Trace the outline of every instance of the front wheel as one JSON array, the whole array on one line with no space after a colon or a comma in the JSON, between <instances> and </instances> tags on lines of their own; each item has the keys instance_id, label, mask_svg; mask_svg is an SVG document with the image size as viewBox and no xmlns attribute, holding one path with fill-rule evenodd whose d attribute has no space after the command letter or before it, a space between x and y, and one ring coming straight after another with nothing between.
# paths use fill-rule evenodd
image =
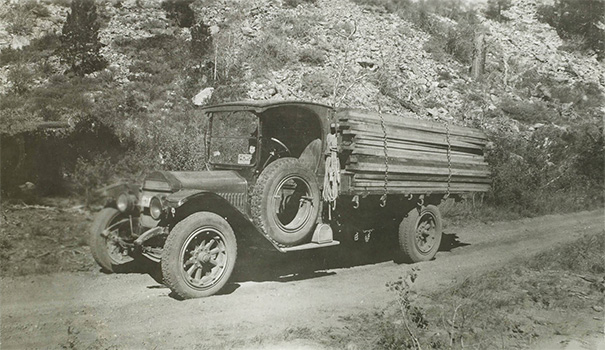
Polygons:
<instances>
[{"instance_id":1,"label":"front wheel","mask_svg":"<svg viewBox=\"0 0 605 350\"><path fill-rule=\"evenodd\" d=\"M96 216L91 226L89 240L89 244L94 259L101 267L105 272L117 272L120 268L133 260L130 254L130 248L125 245L123 238L131 238L132 234L130 218L114 208L103 208Z\"/></svg>"},{"instance_id":2,"label":"front wheel","mask_svg":"<svg viewBox=\"0 0 605 350\"><path fill-rule=\"evenodd\" d=\"M433 259L439 248L442 237L442 221L439 209L433 205L429 205L419 209L412 209L402 221L399 227L399 243L400 253L399 260L414 263Z\"/></svg>"},{"instance_id":3,"label":"front wheel","mask_svg":"<svg viewBox=\"0 0 605 350\"><path fill-rule=\"evenodd\" d=\"M210 212L200 212L191 215L180 222L173 228L166 241L164 246L161 266L165 284L178 296L185 299L210 296L218 292L227 282L233 270L237 255L237 245L234 233L227 221L218 215Z\"/></svg>"}]
</instances>

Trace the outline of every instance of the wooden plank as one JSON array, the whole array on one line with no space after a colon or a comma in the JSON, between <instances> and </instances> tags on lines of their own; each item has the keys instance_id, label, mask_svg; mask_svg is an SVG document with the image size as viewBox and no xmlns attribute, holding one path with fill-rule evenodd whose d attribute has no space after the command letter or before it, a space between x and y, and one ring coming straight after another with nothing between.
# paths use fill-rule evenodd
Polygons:
<instances>
[{"instance_id":1,"label":"wooden plank","mask_svg":"<svg viewBox=\"0 0 605 350\"><path fill-rule=\"evenodd\" d=\"M387 139L395 141L409 141L433 144L447 145L448 143L446 135L422 133L423 132L401 132L395 133L391 131L387 130ZM364 130L358 129L350 129L342 131L342 135L355 135L352 137L360 137L362 138L367 137L384 139L384 132L380 129L373 129L369 128ZM450 137L449 145L466 148L477 149L482 149L486 146L484 142L470 142L460 139L454 137Z\"/></svg>"},{"instance_id":2,"label":"wooden plank","mask_svg":"<svg viewBox=\"0 0 605 350\"><path fill-rule=\"evenodd\" d=\"M388 177L389 181L412 181L447 182L448 176L446 175L441 175L395 174L390 174L389 172ZM452 176L451 181L457 183L482 183L487 184L491 183L491 179L486 177ZM374 173L373 174L367 173L358 173L353 175L353 180L366 181L384 181L384 173L380 174Z\"/></svg>"},{"instance_id":3,"label":"wooden plank","mask_svg":"<svg viewBox=\"0 0 605 350\"><path fill-rule=\"evenodd\" d=\"M425 137L436 137L436 136L445 138L448 134L445 132L436 132L419 128L411 128L404 126L385 124L385 129L388 135L394 134L395 135L404 133L421 135ZM341 124L341 130L374 131L380 132L382 135L384 132L380 124L357 121L351 121ZM454 141L458 141L471 143L483 146L487 143L487 139L480 139L472 137L452 134L450 132L450 139Z\"/></svg>"},{"instance_id":4,"label":"wooden plank","mask_svg":"<svg viewBox=\"0 0 605 350\"><path fill-rule=\"evenodd\" d=\"M422 166L434 168L443 168L447 169L449 165L453 169L483 170L489 171L489 166L485 163L469 163L453 162L448 164L447 160L421 160L415 159L393 158L389 158L388 163L389 167L396 166L413 167L418 166ZM384 158L361 156L351 156L346 161L346 165L353 164L385 164Z\"/></svg>"},{"instance_id":5,"label":"wooden plank","mask_svg":"<svg viewBox=\"0 0 605 350\"><path fill-rule=\"evenodd\" d=\"M402 116L398 116L390 114L384 113L382 115L383 120L392 124L420 128L423 130L433 130L445 133L445 123L418 119ZM376 121L380 122L381 117L380 113L376 112L357 110L348 110L343 113L341 113L336 117L343 122L349 120L358 120L362 121L366 120ZM472 128L451 124L450 125L450 133L458 135L474 137L480 139L486 139L485 135L482 131Z\"/></svg>"},{"instance_id":6,"label":"wooden plank","mask_svg":"<svg viewBox=\"0 0 605 350\"><path fill-rule=\"evenodd\" d=\"M396 144L401 142L418 144L427 146L438 147L447 150L448 144L445 138L441 139L435 138L430 139L413 135L402 135L400 136L387 136L387 146L391 143ZM352 136L356 142L361 140L376 141L383 142L383 133L372 133L366 132L360 133L345 130L342 135L352 135ZM465 142L459 142L451 141L449 146L453 149L459 150L470 153L481 154L483 153L483 147Z\"/></svg>"},{"instance_id":7,"label":"wooden plank","mask_svg":"<svg viewBox=\"0 0 605 350\"><path fill-rule=\"evenodd\" d=\"M392 150L390 149L386 151L389 158L398 158L424 160L433 160L437 161L442 160L447 161L447 152L436 153L430 152L420 151ZM481 156L474 156L454 154L450 154L451 162L475 164L473 163L485 164L484 158ZM380 159L384 159L384 150L375 148L358 147L351 151L351 155L357 155L379 157Z\"/></svg>"},{"instance_id":8,"label":"wooden plank","mask_svg":"<svg viewBox=\"0 0 605 350\"><path fill-rule=\"evenodd\" d=\"M424 194L428 193L437 194L445 194L447 191L447 187L443 188L431 187L387 187L387 193L396 195L419 194ZM488 192L490 188L489 184L484 186L470 187L471 186L463 187L458 186L456 187L450 187L449 194L457 194L477 192ZM357 194L373 194L380 195L384 194L384 188L367 187L357 186L355 187L351 187L348 193Z\"/></svg>"},{"instance_id":9,"label":"wooden plank","mask_svg":"<svg viewBox=\"0 0 605 350\"><path fill-rule=\"evenodd\" d=\"M414 174L440 175L449 174L448 169L441 167L406 166L394 165L389 167L389 173ZM386 169L384 164L375 164L361 163L359 164L353 164L346 166L346 170L356 172L384 172ZM489 177L491 173L487 170L474 170L452 169L452 175L465 176Z\"/></svg>"},{"instance_id":10,"label":"wooden plank","mask_svg":"<svg viewBox=\"0 0 605 350\"><path fill-rule=\"evenodd\" d=\"M413 181L387 181L387 187L412 187L410 188L418 187L447 188L447 182ZM384 187L384 182L362 181L353 181L351 186L358 187ZM480 188L489 187L489 184L485 184L469 183L465 184L457 183L451 183L449 188Z\"/></svg>"},{"instance_id":11,"label":"wooden plank","mask_svg":"<svg viewBox=\"0 0 605 350\"><path fill-rule=\"evenodd\" d=\"M428 130L432 129L445 131L445 122L440 122L420 119L383 113L382 118L387 122L395 124L408 125L422 128ZM350 110L345 113L338 115L338 119L346 120L348 119L380 121L381 116L379 112L356 110ZM473 128L451 124L450 127L450 131L457 134L479 138L485 138L485 134L481 131Z\"/></svg>"},{"instance_id":12,"label":"wooden plank","mask_svg":"<svg viewBox=\"0 0 605 350\"><path fill-rule=\"evenodd\" d=\"M445 169L444 173L448 173L448 164L446 163L412 162L414 163L390 162L388 164L390 173L401 173L403 174L408 173L407 169L416 169L421 168L434 170L437 169ZM485 173L489 173L489 167L485 165L480 166L476 165L460 164L452 164L451 167L452 173L459 171L480 171ZM345 166L346 169L350 169L355 166L380 166L385 167L385 163L378 161L374 162L362 161L355 162L353 161L348 161ZM396 171L393 169L400 169ZM430 175L430 172L426 173Z\"/></svg>"},{"instance_id":13,"label":"wooden plank","mask_svg":"<svg viewBox=\"0 0 605 350\"><path fill-rule=\"evenodd\" d=\"M396 141L387 141L387 148L395 150L422 150L435 153L447 153L448 149L447 145L424 144L419 142ZM355 139L354 146L365 146L377 149L383 149L384 145L383 140L364 138ZM482 156L484 151L478 149L472 150L456 147L451 147L450 150L451 154L466 155L471 155Z\"/></svg>"},{"instance_id":14,"label":"wooden plank","mask_svg":"<svg viewBox=\"0 0 605 350\"><path fill-rule=\"evenodd\" d=\"M447 146L440 148L428 145L423 145L411 143L389 143L388 151L419 151L437 155L438 154L447 155ZM359 149L383 150L383 141L360 140L355 142L342 142L341 150L346 151L353 151ZM483 159L482 154L463 152L455 148L453 148L450 153L452 155L456 155L460 157L480 158Z\"/></svg>"}]
</instances>

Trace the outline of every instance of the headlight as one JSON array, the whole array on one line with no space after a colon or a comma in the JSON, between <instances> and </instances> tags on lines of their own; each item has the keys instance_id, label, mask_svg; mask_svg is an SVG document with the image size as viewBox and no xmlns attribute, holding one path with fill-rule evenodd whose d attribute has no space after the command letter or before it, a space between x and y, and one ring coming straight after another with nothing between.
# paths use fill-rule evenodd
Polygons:
<instances>
[{"instance_id":1,"label":"headlight","mask_svg":"<svg viewBox=\"0 0 605 350\"><path fill-rule=\"evenodd\" d=\"M126 193L121 193L123 194L120 194L116 201L116 206L119 211L124 212L129 212L133 210L137 199L134 195Z\"/></svg>"},{"instance_id":2,"label":"headlight","mask_svg":"<svg viewBox=\"0 0 605 350\"><path fill-rule=\"evenodd\" d=\"M155 196L151 198L149 206L150 214L150 215L154 220L158 220L161 218L164 213L164 207L162 199L156 196Z\"/></svg>"}]
</instances>

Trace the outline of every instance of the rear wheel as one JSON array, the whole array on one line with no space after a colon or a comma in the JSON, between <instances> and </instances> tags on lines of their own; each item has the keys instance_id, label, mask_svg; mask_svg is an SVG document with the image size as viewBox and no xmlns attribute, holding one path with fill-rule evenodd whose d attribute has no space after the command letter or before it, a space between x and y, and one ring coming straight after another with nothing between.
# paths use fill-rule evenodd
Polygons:
<instances>
[{"instance_id":1,"label":"rear wheel","mask_svg":"<svg viewBox=\"0 0 605 350\"><path fill-rule=\"evenodd\" d=\"M165 242L161 264L164 281L169 288L180 297L185 299L210 296L218 292L227 282L233 270L237 255L237 245L234 233L227 221L215 213L207 212L199 212L191 215L175 225Z\"/></svg>"},{"instance_id":2,"label":"rear wheel","mask_svg":"<svg viewBox=\"0 0 605 350\"><path fill-rule=\"evenodd\" d=\"M130 238L132 235L130 218L114 208L103 208L96 216L91 227L89 239L89 243L94 260L107 272L116 272L122 266L132 261L133 259L130 254L130 249L124 245L122 238Z\"/></svg>"},{"instance_id":3,"label":"rear wheel","mask_svg":"<svg viewBox=\"0 0 605 350\"><path fill-rule=\"evenodd\" d=\"M399 227L399 235L400 259L407 262L416 262L427 261L433 259L439 248L442 236L442 221L439 209L433 205L429 205L419 209L412 209L402 221Z\"/></svg>"}]
</instances>

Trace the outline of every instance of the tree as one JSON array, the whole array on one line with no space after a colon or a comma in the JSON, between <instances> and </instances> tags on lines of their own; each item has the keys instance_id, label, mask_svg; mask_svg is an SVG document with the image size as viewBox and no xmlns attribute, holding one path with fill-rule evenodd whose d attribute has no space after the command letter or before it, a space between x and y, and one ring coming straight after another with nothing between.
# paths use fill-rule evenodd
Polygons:
<instances>
[{"instance_id":1,"label":"tree","mask_svg":"<svg viewBox=\"0 0 605 350\"><path fill-rule=\"evenodd\" d=\"M100 53L102 45L99 40L98 34L100 26L97 17L97 12L94 0L73 0L65 23L62 29L60 55L64 61L70 65L73 72L80 76L100 70L106 66L106 62Z\"/></svg>"},{"instance_id":2,"label":"tree","mask_svg":"<svg viewBox=\"0 0 605 350\"><path fill-rule=\"evenodd\" d=\"M509 18L502 15L502 11L504 11L511 7L511 0L488 0L487 5L485 12L485 16L488 18L493 19L497 21L504 22L510 20Z\"/></svg>"},{"instance_id":3,"label":"tree","mask_svg":"<svg viewBox=\"0 0 605 350\"><path fill-rule=\"evenodd\" d=\"M189 6L194 0L167 0L162 2L161 7L166 11L167 17L175 22L179 27L183 28L187 28L191 27L194 23L195 19L195 15L193 10Z\"/></svg>"},{"instance_id":4,"label":"tree","mask_svg":"<svg viewBox=\"0 0 605 350\"><path fill-rule=\"evenodd\" d=\"M212 45L212 38L209 26L207 25L200 19L195 24L190 27L191 41L191 52L195 59L201 59L209 53L210 53Z\"/></svg>"},{"instance_id":5,"label":"tree","mask_svg":"<svg viewBox=\"0 0 605 350\"><path fill-rule=\"evenodd\" d=\"M598 55L599 59L605 59L605 0L556 0L554 5L543 5L538 8L538 16L540 20L549 24L554 27L561 38L571 41L582 41L577 47L581 49L591 49Z\"/></svg>"},{"instance_id":6,"label":"tree","mask_svg":"<svg viewBox=\"0 0 605 350\"><path fill-rule=\"evenodd\" d=\"M472 58L471 73L472 77L476 80L480 79L483 74L485 66L486 55L485 44L485 37L484 33L480 31L475 34L474 43L473 54Z\"/></svg>"}]
</instances>

